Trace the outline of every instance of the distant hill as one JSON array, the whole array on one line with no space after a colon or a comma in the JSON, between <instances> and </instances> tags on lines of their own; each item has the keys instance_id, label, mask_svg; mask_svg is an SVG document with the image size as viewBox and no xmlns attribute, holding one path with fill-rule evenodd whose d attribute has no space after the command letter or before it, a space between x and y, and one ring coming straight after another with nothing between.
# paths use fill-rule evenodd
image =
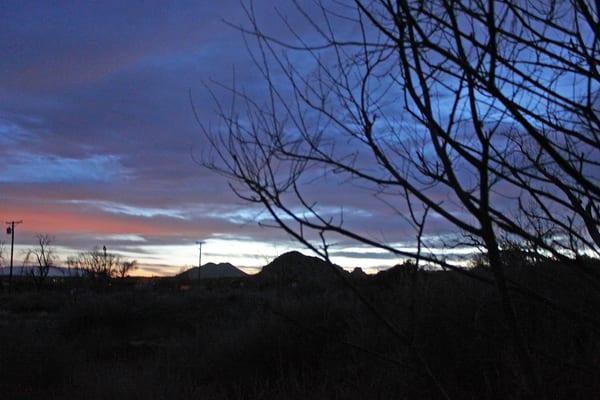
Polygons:
<instances>
[{"instance_id":1,"label":"distant hill","mask_svg":"<svg viewBox=\"0 0 600 400\"><path fill-rule=\"evenodd\" d=\"M411 278L415 277L417 273L415 265L408 263L398 264L388 269L384 270L380 270L374 277L375 282L380 283L396 283L407 282L411 280Z\"/></svg>"},{"instance_id":2,"label":"distant hill","mask_svg":"<svg viewBox=\"0 0 600 400\"><path fill-rule=\"evenodd\" d=\"M48 273L48 277L60 277L77 276L77 271L68 269L63 267L50 267ZM34 274L38 275L37 267L13 266L13 276L30 276L32 269ZM0 268L0 276L10 276L10 267L6 266Z\"/></svg>"},{"instance_id":3,"label":"distant hill","mask_svg":"<svg viewBox=\"0 0 600 400\"><path fill-rule=\"evenodd\" d=\"M297 251L293 251L284 254L277 258L267 265L256 275L260 282L267 283L311 283L322 284L339 283L340 279L335 270L336 269L343 274L347 274L347 272L337 265L333 265L333 267L324 261L316 257L307 256Z\"/></svg>"},{"instance_id":4,"label":"distant hill","mask_svg":"<svg viewBox=\"0 0 600 400\"><path fill-rule=\"evenodd\" d=\"M358 280L367 279L369 277L367 273L365 273L363 269L359 267L355 267L350 274L351 278Z\"/></svg>"},{"instance_id":5,"label":"distant hill","mask_svg":"<svg viewBox=\"0 0 600 400\"><path fill-rule=\"evenodd\" d=\"M218 264L212 263L203 264L200 270L200 279L230 278L240 278L248 275L230 263L220 263ZM176 278L188 280L193 280L198 279L198 267L194 267L176 275Z\"/></svg>"}]
</instances>

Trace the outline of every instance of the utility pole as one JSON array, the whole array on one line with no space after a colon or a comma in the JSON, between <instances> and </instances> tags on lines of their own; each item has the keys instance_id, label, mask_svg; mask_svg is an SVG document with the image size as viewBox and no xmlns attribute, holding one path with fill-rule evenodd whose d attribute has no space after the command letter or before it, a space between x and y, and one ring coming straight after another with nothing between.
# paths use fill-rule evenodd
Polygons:
<instances>
[{"instance_id":1,"label":"utility pole","mask_svg":"<svg viewBox=\"0 0 600 400\"><path fill-rule=\"evenodd\" d=\"M201 275L201 262L202 244L206 243L203 241L196 241L196 245L197 243L199 246L198 273L198 283L200 283Z\"/></svg>"},{"instance_id":2,"label":"utility pole","mask_svg":"<svg viewBox=\"0 0 600 400\"><path fill-rule=\"evenodd\" d=\"M13 265L14 243L14 237L15 225L18 224L16 225L23 223L22 219L19 221L7 221L5 224L10 225L7 229L7 234L11 234L11 250L10 259L9 282L9 292L11 291L12 287Z\"/></svg>"}]
</instances>

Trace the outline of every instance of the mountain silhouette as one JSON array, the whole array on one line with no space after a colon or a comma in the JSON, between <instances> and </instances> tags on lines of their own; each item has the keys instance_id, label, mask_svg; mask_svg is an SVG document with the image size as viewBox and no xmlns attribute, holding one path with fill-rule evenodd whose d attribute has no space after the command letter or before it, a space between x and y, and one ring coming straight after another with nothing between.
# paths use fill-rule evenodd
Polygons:
<instances>
[{"instance_id":1,"label":"mountain silhouette","mask_svg":"<svg viewBox=\"0 0 600 400\"><path fill-rule=\"evenodd\" d=\"M409 263L405 263L403 264L398 264L388 269L384 270L380 270L374 277L375 282L380 283L388 284L393 283L404 283L408 282L418 274L415 264Z\"/></svg>"},{"instance_id":2,"label":"mountain silhouette","mask_svg":"<svg viewBox=\"0 0 600 400\"><path fill-rule=\"evenodd\" d=\"M369 277L367 273L365 273L363 269L359 267L355 267L350 274L351 278L359 280L363 279L367 279Z\"/></svg>"},{"instance_id":3,"label":"mountain silhouette","mask_svg":"<svg viewBox=\"0 0 600 400\"><path fill-rule=\"evenodd\" d=\"M211 262L203 265L200 270L200 279L230 278L237 278L247 276L247 274L230 263L222 263L216 264ZM198 267L193 267L175 276L181 279L191 280L198 279Z\"/></svg>"},{"instance_id":4,"label":"mountain silhouette","mask_svg":"<svg viewBox=\"0 0 600 400\"><path fill-rule=\"evenodd\" d=\"M343 274L347 274L347 272L337 265L329 264L321 259L316 257L307 256L297 251L291 251L280 256L264 267L257 275L260 282L265 283L283 283L288 284L292 283L325 284L339 283L340 279L336 271Z\"/></svg>"}]
</instances>

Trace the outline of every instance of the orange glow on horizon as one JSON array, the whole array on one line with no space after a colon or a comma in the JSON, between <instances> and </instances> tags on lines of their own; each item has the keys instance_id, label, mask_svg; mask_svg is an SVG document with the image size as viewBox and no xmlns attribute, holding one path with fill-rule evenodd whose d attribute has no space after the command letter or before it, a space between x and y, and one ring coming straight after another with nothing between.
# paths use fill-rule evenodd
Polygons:
<instances>
[{"instance_id":1,"label":"orange glow on horizon","mask_svg":"<svg viewBox=\"0 0 600 400\"><path fill-rule=\"evenodd\" d=\"M2 208L3 214L15 216L26 221L20 230L32 233L65 233L124 234L155 235L168 236L170 234L196 234L197 230L188 221L169 218L150 218L105 212L87 209L83 210L79 207L71 205L45 205L41 207L28 207L17 205L11 205Z\"/></svg>"}]
</instances>

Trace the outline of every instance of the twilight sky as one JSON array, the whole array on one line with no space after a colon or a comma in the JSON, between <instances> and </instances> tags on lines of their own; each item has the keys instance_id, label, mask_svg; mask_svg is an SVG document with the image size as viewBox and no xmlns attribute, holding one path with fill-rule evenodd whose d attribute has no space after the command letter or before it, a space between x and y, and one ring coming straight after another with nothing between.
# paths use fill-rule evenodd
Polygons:
<instances>
[{"instance_id":1,"label":"twilight sky","mask_svg":"<svg viewBox=\"0 0 600 400\"><path fill-rule=\"evenodd\" d=\"M279 231L257 226L264 213L241 202L230 192L223 178L201 168L193 159L207 149L192 112L188 96L190 89L202 121L214 119L214 106L202 83L211 80L229 82L235 66L237 84L254 91L257 76L239 33L222 22L222 17L237 24L246 21L237 0L161 2L34 2L9 0L0 3L0 212L3 221L24 219L17 231L17 259L21 259L24 249L33 246L36 233L51 234L63 260L71 253L103 246L139 261L142 265L141 274L168 275L197 262L196 239L208 240L203 249L203 261L228 261L240 266L252 267L264 265L267 259L297 246ZM385 238L391 232L398 232L388 209L378 209L369 199L353 198L346 207L356 223ZM398 261L385 255L341 245L334 260L346 267L391 265ZM276 20L271 2L256 1L257 17L266 24ZM392 241L404 239L396 234Z\"/></svg>"}]
</instances>

